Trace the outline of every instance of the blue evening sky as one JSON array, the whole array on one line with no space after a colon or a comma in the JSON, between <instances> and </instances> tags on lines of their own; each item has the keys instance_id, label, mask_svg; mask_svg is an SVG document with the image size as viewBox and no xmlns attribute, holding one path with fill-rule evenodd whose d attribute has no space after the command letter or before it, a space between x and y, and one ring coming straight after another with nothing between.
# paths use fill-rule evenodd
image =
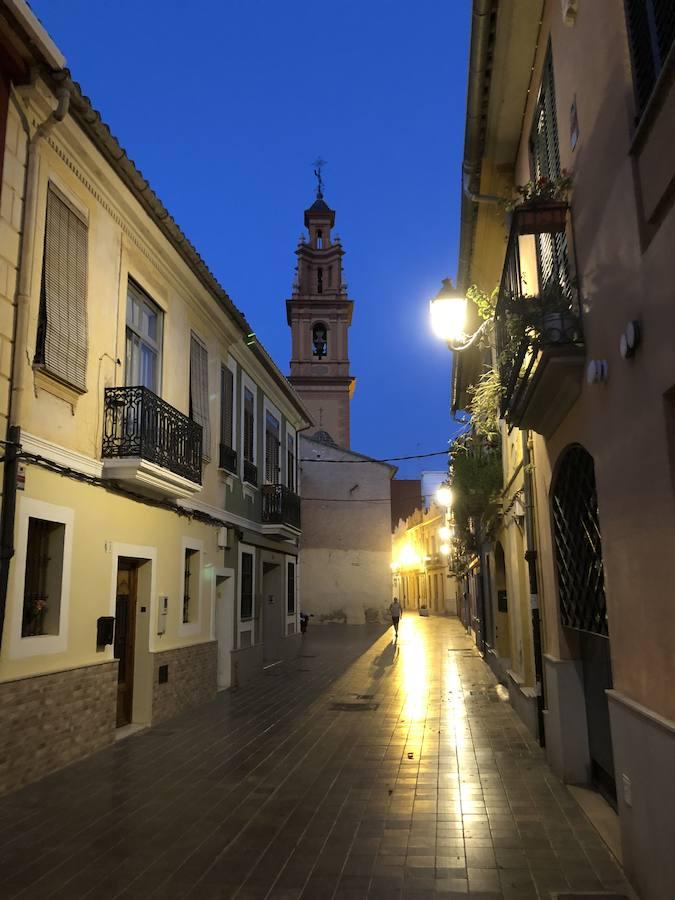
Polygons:
<instances>
[{"instance_id":1,"label":"blue evening sky","mask_svg":"<svg viewBox=\"0 0 675 900\"><path fill-rule=\"evenodd\" d=\"M336 228L345 249L345 277L356 306L350 337L351 370L358 380L352 408L352 448L378 458L442 450L457 429L449 414L450 353L429 333L427 304L445 276L456 273L470 10L470 0L350 0L313 3L279 0L31 0L31 5L65 55L74 77L248 320L283 372L289 370L290 340L284 301L290 295L297 241L303 227L303 211L314 199L313 159L325 158L325 199L336 211ZM399 477L414 477L419 470L445 467L444 457L401 465Z\"/></svg>"}]
</instances>

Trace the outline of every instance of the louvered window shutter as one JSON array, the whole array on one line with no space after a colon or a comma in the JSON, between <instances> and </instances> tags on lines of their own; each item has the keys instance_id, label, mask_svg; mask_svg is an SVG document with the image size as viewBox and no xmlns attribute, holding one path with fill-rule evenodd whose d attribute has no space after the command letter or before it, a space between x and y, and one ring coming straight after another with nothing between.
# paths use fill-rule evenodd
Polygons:
<instances>
[{"instance_id":1,"label":"louvered window shutter","mask_svg":"<svg viewBox=\"0 0 675 900\"><path fill-rule=\"evenodd\" d=\"M87 311L88 231L86 222L54 186L50 185L48 190L38 337L35 360L54 376L81 392L85 392L88 348Z\"/></svg>"},{"instance_id":2,"label":"louvered window shutter","mask_svg":"<svg viewBox=\"0 0 675 900\"><path fill-rule=\"evenodd\" d=\"M229 448L233 448L233 373L227 366L223 366L221 370L221 443Z\"/></svg>"},{"instance_id":3,"label":"louvered window shutter","mask_svg":"<svg viewBox=\"0 0 675 900\"><path fill-rule=\"evenodd\" d=\"M675 4L670 0L625 0L626 13L638 114L642 113L649 99L675 39Z\"/></svg>"},{"instance_id":4,"label":"louvered window shutter","mask_svg":"<svg viewBox=\"0 0 675 900\"><path fill-rule=\"evenodd\" d=\"M254 462L254 426L255 422L254 417L254 395L247 389L245 389L244 396L244 459L250 462Z\"/></svg>"},{"instance_id":5,"label":"louvered window shutter","mask_svg":"<svg viewBox=\"0 0 675 900\"><path fill-rule=\"evenodd\" d=\"M210 459L210 431L208 381L208 359L207 350L195 336L191 334L190 371L190 413L193 420L202 426L202 458Z\"/></svg>"},{"instance_id":6,"label":"louvered window shutter","mask_svg":"<svg viewBox=\"0 0 675 900\"><path fill-rule=\"evenodd\" d=\"M552 55L549 49L542 76L542 82L539 97L534 115L530 141L531 173L534 180L543 177L555 180L561 174L554 77ZM543 288L552 283L557 282L564 288L569 287L567 237L565 233L536 235L536 240L540 286Z\"/></svg>"}]
</instances>

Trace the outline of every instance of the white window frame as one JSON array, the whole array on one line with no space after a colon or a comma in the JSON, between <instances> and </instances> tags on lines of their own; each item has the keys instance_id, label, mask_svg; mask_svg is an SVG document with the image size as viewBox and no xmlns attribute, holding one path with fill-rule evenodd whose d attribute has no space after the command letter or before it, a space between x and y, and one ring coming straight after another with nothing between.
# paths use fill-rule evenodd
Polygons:
<instances>
[{"instance_id":1,"label":"white window frame","mask_svg":"<svg viewBox=\"0 0 675 900\"><path fill-rule=\"evenodd\" d=\"M229 369L233 376L232 397L232 449L238 452L238 438L239 434L238 419L239 404L237 388L237 365L235 360L228 354L226 358L221 360L221 366ZM222 418L223 406L221 393L220 399L219 416L219 426L218 435L220 444L220 438L222 434ZM242 454L243 452L243 443L242 445Z\"/></svg>"},{"instance_id":2,"label":"white window frame","mask_svg":"<svg viewBox=\"0 0 675 900\"><path fill-rule=\"evenodd\" d=\"M241 643L241 633L247 631L251 633L251 642L250 647L254 645L255 634L256 596L256 581L257 559L256 548L252 545L248 545L240 542L238 546L238 562L236 596L237 609L236 616L237 630L236 637L236 647L240 649ZM247 553L253 556L252 571L252 613L251 618L242 620L241 615L242 569L242 557L243 553Z\"/></svg>"},{"instance_id":3,"label":"white window frame","mask_svg":"<svg viewBox=\"0 0 675 900\"><path fill-rule=\"evenodd\" d=\"M280 453L279 466L279 482L283 483L284 474L283 445L281 440L283 419L279 410L264 395L263 410L263 429L264 457L263 468L265 468L267 453L267 414L269 413L275 418L279 425L279 441L280 445L279 449ZM265 484L268 483L266 477L266 472L262 471L262 477L259 471L259 483Z\"/></svg>"},{"instance_id":4,"label":"white window frame","mask_svg":"<svg viewBox=\"0 0 675 900\"><path fill-rule=\"evenodd\" d=\"M258 468L258 416L257 412L258 400L258 387L254 380L250 378L247 373L242 370L240 401L240 432L241 436L240 445L240 459L239 472L243 482L244 454L244 404L245 390L247 389L254 395L253 414L253 458L252 463ZM258 484L260 484L261 478L261 472L258 470ZM252 489L255 486L249 485Z\"/></svg>"},{"instance_id":5,"label":"white window frame","mask_svg":"<svg viewBox=\"0 0 675 900\"><path fill-rule=\"evenodd\" d=\"M9 653L10 660L66 652L68 645L68 635L74 516L73 508L57 506L37 499L21 497L17 514L18 519L16 552L13 569L11 592L12 625L10 630ZM63 553L59 624L58 634L22 637L22 627L29 518L41 519L65 526ZM92 618L92 628L96 627Z\"/></svg>"},{"instance_id":6,"label":"white window frame","mask_svg":"<svg viewBox=\"0 0 675 900\"><path fill-rule=\"evenodd\" d=\"M181 544L181 551L179 561L179 576L177 596L179 600L176 611L177 617L177 634L182 637L198 635L201 630L203 591L202 589L204 580L202 576L204 565L204 541L190 537L183 537ZM197 551L197 589L192 591L191 603L196 602L197 616L186 624L182 621L185 579L185 556L186 550Z\"/></svg>"}]
</instances>

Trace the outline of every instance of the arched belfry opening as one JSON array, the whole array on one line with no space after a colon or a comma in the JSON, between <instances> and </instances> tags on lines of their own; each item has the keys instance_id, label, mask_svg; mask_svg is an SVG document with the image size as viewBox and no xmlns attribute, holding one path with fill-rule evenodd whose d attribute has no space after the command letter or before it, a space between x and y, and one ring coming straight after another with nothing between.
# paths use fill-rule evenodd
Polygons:
<instances>
[{"instance_id":1,"label":"arched belfry opening","mask_svg":"<svg viewBox=\"0 0 675 900\"><path fill-rule=\"evenodd\" d=\"M316 322L312 329L312 354L319 359L326 357L328 353L328 330L326 325L321 322Z\"/></svg>"}]
</instances>

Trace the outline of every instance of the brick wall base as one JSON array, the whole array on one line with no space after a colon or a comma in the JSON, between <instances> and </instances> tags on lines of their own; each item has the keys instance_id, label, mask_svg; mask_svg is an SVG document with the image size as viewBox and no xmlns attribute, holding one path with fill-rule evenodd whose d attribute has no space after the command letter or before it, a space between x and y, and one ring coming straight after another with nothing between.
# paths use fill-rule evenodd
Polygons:
<instances>
[{"instance_id":1,"label":"brick wall base","mask_svg":"<svg viewBox=\"0 0 675 900\"><path fill-rule=\"evenodd\" d=\"M115 661L0 683L0 794L19 788L113 743L116 721L117 669L119 664Z\"/></svg>"},{"instance_id":2,"label":"brick wall base","mask_svg":"<svg viewBox=\"0 0 675 900\"><path fill-rule=\"evenodd\" d=\"M154 664L152 721L153 725L214 698L216 694L217 680L217 642L213 641L161 652L154 654ZM160 669L167 665L166 675L168 680L160 684Z\"/></svg>"}]
</instances>

